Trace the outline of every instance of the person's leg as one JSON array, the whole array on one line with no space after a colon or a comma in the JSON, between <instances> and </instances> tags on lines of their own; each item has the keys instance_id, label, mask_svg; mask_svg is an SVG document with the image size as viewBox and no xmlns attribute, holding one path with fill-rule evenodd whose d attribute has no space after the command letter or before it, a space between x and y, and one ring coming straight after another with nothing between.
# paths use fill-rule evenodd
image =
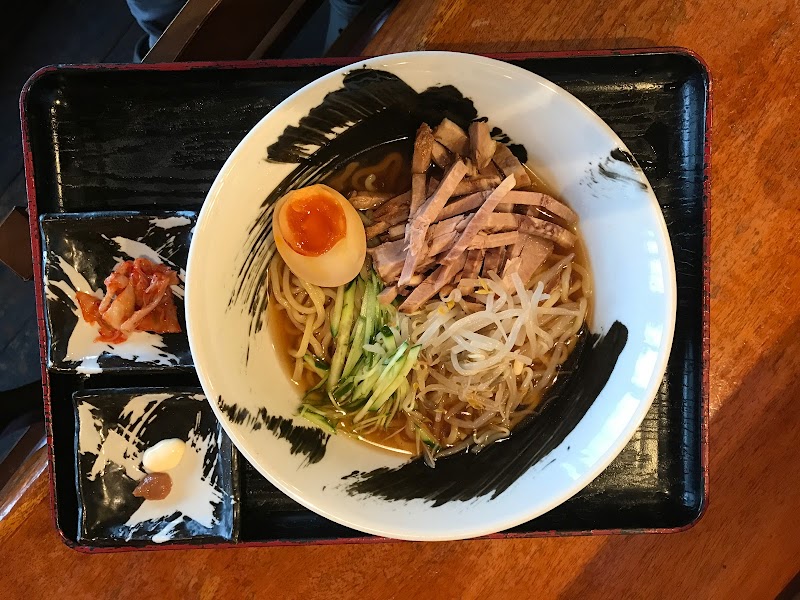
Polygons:
<instances>
[{"instance_id":1,"label":"person's leg","mask_svg":"<svg viewBox=\"0 0 800 600\"><path fill-rule=\"evenodd\" d=\"M148 37L137 45L134 58L140 61L149 49L153 46L169 24L185 4L186 0L126 0L132 15L142 29L146 32Z\"/></svg>"},{"instance_id":2,"label":"person's leg","mask_svg":"<svg viewBox=\"0 0 800 600\"><path fill-rule=\"evenodd\" d=\"M330 0L330 17L326 41L326 48L330 47L339 36L347 25L351 22L366 3L367 0Z\"/></svg>"}]
</instances>

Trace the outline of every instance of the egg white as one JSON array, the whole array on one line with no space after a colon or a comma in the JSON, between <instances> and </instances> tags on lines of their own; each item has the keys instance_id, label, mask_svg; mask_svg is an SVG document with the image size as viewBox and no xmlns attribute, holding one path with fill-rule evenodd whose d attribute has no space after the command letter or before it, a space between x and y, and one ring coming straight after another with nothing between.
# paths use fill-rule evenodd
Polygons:
<instances>
[{"instance_id":1,"label":"egg white","mask_svg":"<svg viewBox=\"0 0 800 600\"><path fill-rule=\"evenodd\" d=\"M366 254L366 236L364 226L356 210L344 196L326 185L316 184L311 186L290 192L277 201L273 215L273 233L277 250L291 271L298 277L309 283L322 287L336 287L346 284L356 277L362 268ZM295 193L313 193L322 193L336 201L342 207L345 217L345 236L328 251L316 257L307 256L297 253L288 245L281 230L282 222L285 227L285 219L282 219L282 209Z\"/></svg>"}]
</instances>

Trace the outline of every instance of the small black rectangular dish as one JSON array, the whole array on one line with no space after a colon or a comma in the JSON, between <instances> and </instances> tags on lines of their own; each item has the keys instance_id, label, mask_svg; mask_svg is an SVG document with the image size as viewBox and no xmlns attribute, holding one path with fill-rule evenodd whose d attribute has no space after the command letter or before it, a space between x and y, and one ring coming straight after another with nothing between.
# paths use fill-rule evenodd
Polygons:
<instances>
[{"instance_id":1,"label":"small black rectangular dish","mask_svg":"<svg viewBox=\"0 0 800 600\"><path fill-rule=\"evenodd\" d=\"M192 541L206 543L235 541L238 533L238 454L224 432L200 389L141 388L137 389L111 389L77 392L73 395L76 427L75 448L77 469L76 480L78 499L78 542L87 545L143 545ZM163 500L147 500L133 496L134 488L145 475L142 465L143 452L161 441L175 438L187 444L177 467L169 471L173 488Z\"/></svg>"},{"instance_id":2,"label":"small black rectangular dish","mask_svg":"<svg viewBox=\"0 0 800 600\"><path fill-rule=\"evenodd\" d=\"M156 262L164 263L178 273L182 288L191 237L197 214L189 211L149 212L101 212L89 214L45 214L40 219L44 258L45 313L48 338L48 368L56 371L86 373L108 371L169 369L178 368L191 369L193 363L185 334L156 334L135 332L123 347L94 342L95 327L82 321L74 292L104 291L103 281L112 271L119 260L128 260L147 255ZM181 289L174 294L179 321L185 333L185 321Z\"/></svg>"},{"instance_id":3,"label":"small black rectangular dish","mask_svg":"<svg viewBox=\"0 0 800 600\"><path fill-rule=\"evenodd\" d=\"M648 415L628 445L603 474L573 498L539 518L493 537L676 531L690 526L702 515L707 487L707 396L708 344L707 243L710 83L708 71L698 59L684 50L663 50L513 55L497 57L553 81L582 100L619 134L646 173L663 210L674 249L678 288L677 324L667 373ZM22 96L24 144L35 262L42 258L36 215L122 211L120 218L139 210L198 210L222 163L252 126L281 101L311 81L357 59L340 59L297 62L61 67L43 69L28 82ZM75 424L71 399L75 391L141 385L141 378L129 372L109 372L87 378L52 368L47 371L45 399L52 455L51 469L58 527L66 543L87 551L97 549L98 542L78 537L79 502L76 491ZM362 540L370 537L335 524L287 499L243 460L239 464L240 545ZM198 386L195 372L155 369L146 375L148 387ZM42 265L38 265L37 286L42 346L47 342Z\"/></svg>"}]
</instances>

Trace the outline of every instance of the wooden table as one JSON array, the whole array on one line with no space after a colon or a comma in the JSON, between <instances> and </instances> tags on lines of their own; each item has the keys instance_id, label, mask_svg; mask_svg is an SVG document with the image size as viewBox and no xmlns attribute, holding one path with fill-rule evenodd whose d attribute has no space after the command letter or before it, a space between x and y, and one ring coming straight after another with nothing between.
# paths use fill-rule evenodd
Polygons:
<instances>
[{"instance_id":1,"label":"wooden table","mask_svg":"<svg viewBox=\"0 0 800 600\"><path fill-rule=\"evenodd\" d=\"M710 506L696 527L681 534L527 540L512 540L156 552L85 556L66 548L53 530L44 478L40 478L0 527L0 596L34 598L52 594L73 598L104 597L427 598L549 597L772 598L800 571L800 236L800 128L797 74L800 51L799 0L557 0L525 1L403 0L368 48L367 54L426 49L498 52L668 46L688 46L709 63L714 79L714 116L711 307Z\"/></svg>"}]
</instances>

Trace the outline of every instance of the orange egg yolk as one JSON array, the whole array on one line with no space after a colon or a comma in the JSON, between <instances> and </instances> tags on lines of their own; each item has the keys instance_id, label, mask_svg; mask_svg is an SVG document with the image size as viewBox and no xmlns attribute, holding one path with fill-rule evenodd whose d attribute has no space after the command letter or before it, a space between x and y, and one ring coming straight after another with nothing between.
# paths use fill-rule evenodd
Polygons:
<instances>
[{"instance_id":1,"label":"orange egg yolk","mask_svg":"<svg viewBox=\"0 0 800 600\"><path fill-rule=\"evenodd\" d=\"M323 194L312 194L290 199L283 207L285 224L290 231L281 231L288 246L297 253L305 256L316 257L326 253L346 236L346 218L343 208L335 199Z\"/></svg>"}]
</instances>

